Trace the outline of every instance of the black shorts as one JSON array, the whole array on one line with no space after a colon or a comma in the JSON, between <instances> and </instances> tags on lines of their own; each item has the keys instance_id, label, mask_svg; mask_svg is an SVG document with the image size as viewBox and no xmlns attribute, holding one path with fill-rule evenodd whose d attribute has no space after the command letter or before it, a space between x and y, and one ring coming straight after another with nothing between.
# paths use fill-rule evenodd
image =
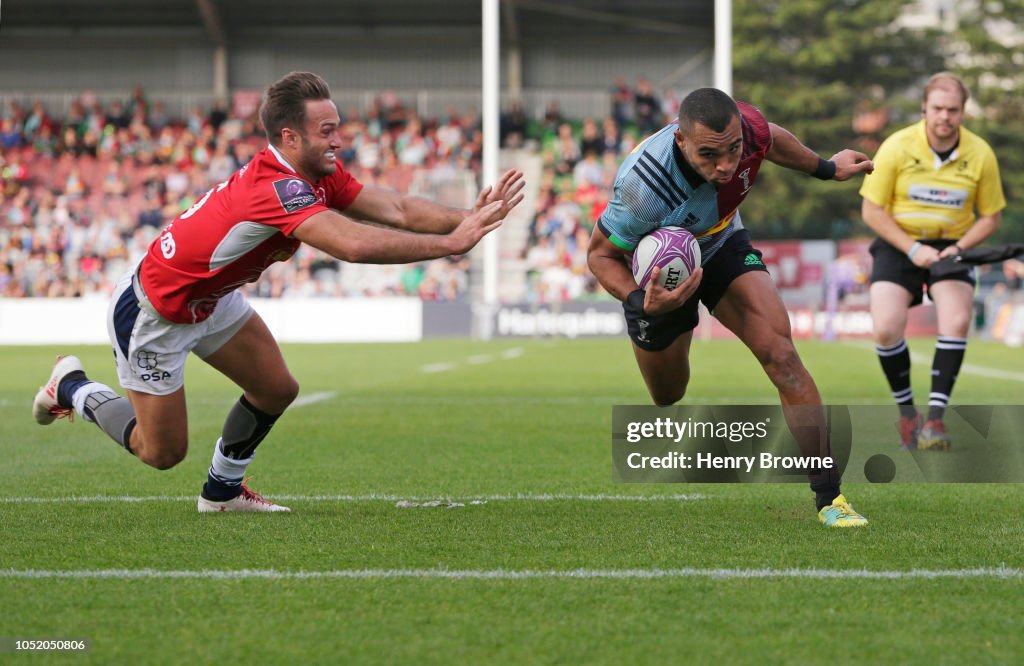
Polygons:
<instances>
[{"instance_id":1,"label":"black shorts","mask_svg":"<svg viewBox=\"0 0 1024 666\"><path fill-rule=\"evenodd\" d=\"M681 335L696 328L699 321L698 303L702 302L712 312L734 278L748 272L767 270L761 258L763 254L751 245L749 234L746 230L739 230L729 237L719 249L703 267L703 276L696 293L679 308L663 315L651 316L632 308L627 301L623 303L629 337L639 347L647 351L660 351L666 349Z\"/></svg>"},{"instance_id":2,"label":"black shorts","mask_svg":"<svg viewBox=\"0 0 1024 666\"><path fill-rule=\"evenodd\" d=\"M968 266L952 271L945 272L940 276L934 276L930 269L924 269L915 265L908 256L879 237L869 246L873 261L870 282L893 282L903 287L912 294L912 305L922 304L924 288L942 280L955 280L965 282L973 286L976 284L974 268ZM930 246L940 251L954 244L955 240L921 240L921 244Z\"/></svg>"}]
</instances>

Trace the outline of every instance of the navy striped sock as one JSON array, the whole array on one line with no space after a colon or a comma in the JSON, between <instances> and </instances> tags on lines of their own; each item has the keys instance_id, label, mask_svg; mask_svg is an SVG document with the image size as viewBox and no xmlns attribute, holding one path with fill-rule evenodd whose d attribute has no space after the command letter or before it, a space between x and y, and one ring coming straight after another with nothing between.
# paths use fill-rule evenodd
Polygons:
<instances>
[{"instance_id":1,"label":"navy striped sock","mask_svg":"<svg viewBox=\"0 0 1024 666\"><path fill-rule=\"evenodd\" d=\"M92 383L87 377L83 371L77 370L69 373L60 381L57 391L57 401L60 406L66 408L73 408L73 395L78 389L87 384Z\"/></svg>"}]
</instances>

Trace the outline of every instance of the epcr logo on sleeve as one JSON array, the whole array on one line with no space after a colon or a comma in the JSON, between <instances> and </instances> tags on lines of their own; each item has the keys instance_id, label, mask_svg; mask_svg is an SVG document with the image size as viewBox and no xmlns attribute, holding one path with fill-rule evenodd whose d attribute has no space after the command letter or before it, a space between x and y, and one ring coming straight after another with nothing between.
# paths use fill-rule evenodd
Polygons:
<instances>
[{"instance_id":1,"label":"epcr logo on sleeve","mask_svg":"<svg viewBox=\"0 0 1024 666\"><path fill-rule=\"evenodd\" d=\"M317 203L317 198L308 182L295 178L286 178L273 183L278 198L284 210L289 214Z\"/></svg>"}]
</instances>

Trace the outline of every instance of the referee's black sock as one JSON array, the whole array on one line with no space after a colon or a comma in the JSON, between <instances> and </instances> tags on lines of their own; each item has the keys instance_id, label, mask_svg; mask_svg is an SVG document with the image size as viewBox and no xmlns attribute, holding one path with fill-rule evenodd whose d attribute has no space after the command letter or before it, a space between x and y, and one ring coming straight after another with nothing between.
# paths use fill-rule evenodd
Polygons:
<instances>
[{"instance_id":1,"label":"referee's black sock","mask_svg":"<svg viewBox=\"0 0 1024 666\"><path fill-rule=\"evenodd\" d=\"M967 339L963 338L946 336L938 336L932 369L931 391L929 397L929 405L928 420L942 419L965 354Z\"/></svg>"},{"instance_id":2,"label":"referee's black sock","mask_svg":"<svg viewBox=\"0 0 1024 666\"><path fill-rule=\"evenodd\" d=\"M911 418L916 415L911 386L911 358L905 339L901 339L892 345L876 345L876 352L892 393L894 399L900 407L901 416Z\"/></svg>"}]
</instances>

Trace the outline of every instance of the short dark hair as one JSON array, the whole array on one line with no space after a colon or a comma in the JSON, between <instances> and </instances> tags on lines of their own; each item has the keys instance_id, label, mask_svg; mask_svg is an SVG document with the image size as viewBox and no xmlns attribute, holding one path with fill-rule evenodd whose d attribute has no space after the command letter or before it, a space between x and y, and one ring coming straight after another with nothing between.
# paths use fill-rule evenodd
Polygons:
<instances>
[{"instance_id":1,"label":"short dark hair","mask_svg":"<svg viewBox=\"0 0 1024 666\"><path fill-rule=\"evenodd\" d=\"M306 102L310 100L326 100L331 98L330 90L326 82L318 75L308 72L291 72L268 87L260 108L259 117L269 142L278 146L282 129L287 127L303 133L306 119Z\"/></svg>"},{"instance_id":2,"label":"short dark hair","mask_svg":"<svg viewBox=\"0 0 1024 666\"><path fill-rule=\"evenodd\" d=\"M678 121L680 128L684 134L689 134L696 123L703 125L715 132L723 132L732 120L740 116L739 108L733 98L724 92L715 88L699 88L687 95L681 102Z\"/></svg>"}]
</instances>

